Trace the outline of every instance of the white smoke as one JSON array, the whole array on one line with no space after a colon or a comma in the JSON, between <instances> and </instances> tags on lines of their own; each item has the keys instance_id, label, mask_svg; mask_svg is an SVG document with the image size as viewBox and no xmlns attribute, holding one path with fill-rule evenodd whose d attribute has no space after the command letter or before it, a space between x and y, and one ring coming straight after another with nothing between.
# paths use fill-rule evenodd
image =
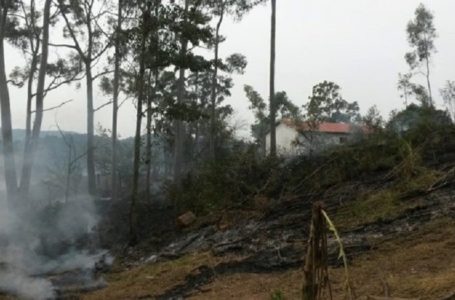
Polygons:
<instances>
[{"instance_id":1,"label":"white smoke","mask_svg":"<svg viewBox=\"0 0 455 300\"><path fill-rule=\"evenodd\" d=\"M96 245L92 249L88 249L82 245L97 224L98 220L94 203L90 197L72 197L67 203L54 203L50 205L38 205L28 204L29 209L19 211L11 210L8 206L4 197L0 197L0 291L12 294L25 299L54 299L56 295L56 288L50 280L46 279L46 275L75 270L82 270L93 269L103 252L94 250Z\"/></svg>"}]
</instances>

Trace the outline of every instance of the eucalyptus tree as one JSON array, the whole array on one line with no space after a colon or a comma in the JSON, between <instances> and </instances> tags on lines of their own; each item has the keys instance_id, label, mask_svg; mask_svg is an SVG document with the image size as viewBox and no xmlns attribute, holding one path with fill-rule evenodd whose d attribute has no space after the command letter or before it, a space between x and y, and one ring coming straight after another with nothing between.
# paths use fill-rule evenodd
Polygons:
<instances>
[{"instance_id":1,"label":"eucalyptus tree","mask_svg":"<svg viewBox=\"0 0 455 300\"><path fill-rule=\"evenodd\" d=\"M275 69L276 47L276 0L271 0L271 26L270 49L270 78L269 89L270 87L269 96L270 122L270 153L271 157L276 157L276 129L275 125L276 119L276 108L274 104L275 88Z\"/></svg>"},{"instance_id":2,"label":"eucalyptus tree","mask_svg":"<svg viewBox=\"0 0 455 300\"><path fill-rule=\"evenodd\" d=\"M117 150L118 108L119 106L118 101L120 90L120 65L121 61L122 31L122 12L123 8L122 4L123 0L118 0L117 7L117 24L114 30L115 34L115 43L114 66L113 92L112 115L112 134L111 139L112 143L111 174L111 181L112 199L114 202L117 198Z\"/></svg>"},{"instance_id":3,"label":"eucalyptus tree","mask_svg":"<svg viewBox=\"0 0 455 300\"><path fill-rule=\"evenodd\" d=\"M213 47L214 55L212 80L211 95L210 131L209 142L209 150L210 148L209 157L213 160L215 156L216 114L217 83L217 79L219 67L219 49L220 43L224 41L224 39L220 34L221 27L226 15L233 16L236 20L240 20L242 16L262 1L246 0L209 0L209 5L211 6L213 15L218 17L215 29L215 33L213 41Z\"/></svg>"},{"instance_id":4,"label":"eucalyptus tree","mask_svg":"<svg viewBox=\"0 0 455 300\"><path fill-rule=\"evenodd\" d=\"M0 1L0 8L1 12L0 23L0 98L2 125L3 147L5 163L5 175L8 198L10 202L16 201L20 190L24 199L27 197L31 178L31 174L35 152L40 134L44 108L43 104L45 95L48 91L56 87L53 82L46 88L45 83L48 67L49 29L51 25L51 0L44 0L42 11L42 27L37 25L41 15L35 8L35 2L31 0L29 8L23 1ZM26 71L16 68L9 82L14 82L20 76L24 81L28 80L27 97L27 105L26 138L20 186L19 187L14 156L9 92L5 69L5 63L4 42L6 38L14 45L22 49L24 53L30 54L31 60L31 67ZM35 117L32 128L31 121L32 98L35 98ZM36 90L33 92L33 84L36 78L37 83Z\"/></svg>"},{"instance_id":5,"label":"eucalyptus tree","mask_svg":"<svg viewBox=\"0 0 455 300\"><path fill-rule=\"evenodd\" d=\"M16 169L14 156L13 141L12 126L11 111L10 96L8 86L8 80L6 74L4 42L9 38L9 30L14 27L15 22L17 22L17 17L12 16L18 9L18 1L1 0L0 3L0 99L1 125L3 145L4 166L5 180L8 200L12 205L16 199L18 190L18 186L16 174Z\"/></svg>"},{"instance_id":6,"label":"eucalyptus tree","mask_svg":"<svg viewBox=\"0 0 455 300\"><path fill-rule=\"evenodd\" d=\"M106 33L103 27L109 12L107 1L81 0L74 1L70 0L58 0L59 9L64 21L64 37L68 38L72 43L55 45L56 46L66 47L75 51L75 59L76 63L80 64L85 75L86 85L87 107L86 105L87 117L86 123L87 129L87 164L88 190L93 196L96 192L96 184L94 154L95 149L94 138L94 113L95 115L93 85L95 80L103 74L93 74L95 65L98 63L105 52L111 46L112 40L110 35Z\"/></svg>"},{"instance_id":7,"label":"eucalyptus tree","mask_svg":"<svg viewBox=\"0 0 455 300\"><path fill-rule=\"evenodd\" d=\"M134 141L134 151L133 174L132 193L129 214L129 227L130 241L133 245L137 242L136 221L136 207L138 198L139 186L140 151L141 147L141 130L143 111L143 103L145 99L145 80L147 53L147 43L150 39L149 35L153 29L151 22L151 13L152 7L150 2L142 1L138 3L138 8L140 12L140 20L138 26L133 29L134 36L135 50L133 54L138 62L139 71L135 76L133 83L133 88L136 93L137 98L136 111L136 125Z\"/></svg>"},{"instance_id":8,"label":"eucalyptus tree","mask_svg":"<svg viewBox=\"0 0 455 300\"><path fill-rule=\"evenodd\" d=\"M422 72L426 79L430 106L434 106L432 95L430 76L430 62L432 54L436 51L434 41L437 36L436 30L433 22L434 18L433 14L421 3L415 11L415 18L408 23L407 28L407 35L408 41L412 49L410 52L406 53L405 57L406 61L412 70L419 69L423 66L425 71L418 71Z\"/></svg>"},{"instance_id":9,"label":"eucalyptus tree","mask_svg":"<svg viewBox=\"0 0 455 300\"><path fill-rule=\"evenodd\" d=\"M24 154L22 173L21 175L20 190L24 196L28 196L28 193L30 185L32 168L36 149L39 139L43 117L45 89L45 82L48 65L49 30L51 19L51 0L44 0L43 19L41 48L39 66L38 77L36 91L35 116L30 139L26 139ZM31 113L29 109L30 94L27 103L27 114ZM33 73L30 74L29 83L33 77ZM38 44L39 37L35 42ZM30 88L30 82L29 84L29 90Z\"/></svg>"}]
</instances>

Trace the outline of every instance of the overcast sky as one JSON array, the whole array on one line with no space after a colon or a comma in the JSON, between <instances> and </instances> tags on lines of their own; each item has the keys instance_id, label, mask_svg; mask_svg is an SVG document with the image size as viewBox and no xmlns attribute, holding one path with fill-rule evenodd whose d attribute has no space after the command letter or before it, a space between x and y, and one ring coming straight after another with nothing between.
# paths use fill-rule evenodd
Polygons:
<instances>
[{"instance_id":1,"label":"overcast sky","mask_svg":"<svg viewBox=\"0 0 455 300\"><path fill-rule=\"evenodd\" d=\"M334 81L341 86L343 97L350 101L358 101L363 112L375 104L386 117L391 110L404 107L396 88L397 74L408 70L403 57L409 47L406 38L406 25L413 17L415 9L422 2L435 14L435 25L439 36L435 43L438 51L432 61L432 84L436 105L443 107L439 90L447 80L455 80L455 0L416 1L412 0L279 0L277 4L277 38L276 91L285 90L293 102L300 106L307 102L312 86L324 80ZM261 93L264 98L268 98L270 9L270 4L256 8L239 22L226 22L220 30L227 40L221 47L221 54L225 56L236 52L244 54L249 60L245 75L235 76L235 85L232 96L228 101L236 109L232 122L246 125L238 134L245 137L249 132L249 125L253 120L253 115L248 110L248 102L243 92L244 84L251 85ZM49 107L70 99L75 100L58 110L46 113L42 129L54 129L57 121L64 130L85 132L85 91L83 86L78 92L72 87L65 87L46 98L45 106ZM25 121L25 90L11 89L14 128L23 128ZM133 135L135 114L133 105L126 103L120 109L119 130L122 137ZM96 122L108 129L111 124L111 110L109 106L96 114ZM18 53L8 48L7 63L9 68L24 63ZM98 106L108 100L99 91L95 95Z\"/></svg>"}]
</instances>

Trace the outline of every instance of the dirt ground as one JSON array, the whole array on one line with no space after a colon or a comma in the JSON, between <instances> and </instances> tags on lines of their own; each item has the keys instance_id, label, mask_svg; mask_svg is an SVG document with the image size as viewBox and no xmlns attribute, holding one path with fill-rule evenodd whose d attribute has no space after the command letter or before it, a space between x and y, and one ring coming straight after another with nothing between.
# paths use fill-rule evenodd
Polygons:
<instances>
[{"instance_id":1,"label":"dirt ground","mask_svg":"<svg viewBox=\"0 0 455 300\"><path fill-rule=\"evenodd\" d=\"M374 249L350 261L349 273L357 298L365 298L370 295L381 296L388 295L396 297L426 299L455 299L447 296L455 294L455 222L451 220L442 220L426 225L410 234L399 236L389 240L376 241ZM153 299L170 288L182 283L187 275L198 271L200 266L212 267L228 259L233 261L234 257L215 258L208 253L198 253L174 261L140 266L108 275L109 288L84 295L82 299ZM262 299L300 299L302 272L298 269L262 274L240 273L216 276L214 280L191 293L189 299L243 299L247 300ZM344 299L344 289L345 275L344 268L331 268L330 273L334 299Z\"/></svg>"}]
</instances>

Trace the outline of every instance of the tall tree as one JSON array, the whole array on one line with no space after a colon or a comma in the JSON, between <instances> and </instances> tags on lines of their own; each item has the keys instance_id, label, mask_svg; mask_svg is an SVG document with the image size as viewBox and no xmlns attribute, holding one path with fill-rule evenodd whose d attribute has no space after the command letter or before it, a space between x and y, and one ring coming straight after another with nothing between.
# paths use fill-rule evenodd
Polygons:
<instances>
[{"instance_id":1,"label":"tall tree","mask_svg":"<svg viewBox=\"0 0 455 300\"><path fill-rule=\"evenodd\" d=\"M112 144L111 181L112 199L113 201L117 200L117 194L118 190L117 185L117 134L118 125L117 127L118 119L118 102L120 90L120 73L121 53L121 49L122 19L122 0L118 0L117 15L117 24L115 28L115 43L114 66L113 93L112 114Z\"/></svg>"},{"instance_id":2,"label":"tall tree","mask_svg":"<svg viewBox=\"0 0 455 300\"><path fill-rule=\"evenodd\" d=\"M95 112L93 87L94 81L100 74L93 74L94 65L110 46L110 40L101 26L107 13L106 2L99 3L94 0L74 1L58 0L60 12L65 22L64 35L72 40L73 44L63 46L67 47L76 51L78 59L83 66L86 80L87 110L87 118L86 122L87 130L87 166L88 190L91 195L96 195L95 157L94 128L94 116Z\"/></svg>"},{"instance_id":3,"label":"tall tree","mask_svg":"<svg viewBox=\"0 0 455 300\"><path fill-rule=\"evenodd\" d=\"M218 69L219 49L219 45L221 41L220 35L220 31L221 25L223 21L226 7L226 1L220 0L216 8L216 12L219 16L215 31L214 50L214 64L212 80L211 99L210 127L210 132L209 139L210 143L209 147L210 151L209 153L211 160L215 159L215 118L216 104L216 100L217 88L216 90L217 83Z\"/></svg>"},{"instance_id":4,"label":"tall tree","mask_svg":"<svg viewBox=\"0 0 455 300\"><path fill-rule=\"evenodd\" d=\"M45 0L44 5L43 16L42 37L38 79L36 93L35 116L30 140L25 144L24 158L21 179L20 189L23 195L28 195L35 152L39 139L43 116L46 74L48 65L49 32L50 22L51 22L50 11L52 0Z\"/></svg>"},{"instance_id":5,"label":"tall tree","mask_svg":"<svg viewBox=\"0 0 455 300\"><path fill-rule=\"evenodd\" d=\"M210 67L203 57L194 54L193 49L203 44L207 45L213 38L211 28L209 25L210 18L207 14L205 3L201 0L196 1L184 0L183 6L177 9L180 15L175 23L171 28L175 35L178 42L178 52L173 59L173 64L178 73L178 77L176 85L175 109L177 114L173 116L174 122L174 182L179 182L186 168L184 158L184 144L187 134L185 119L186 114L184 113L191 104L187 100L188 93L186 87L186 72L189 68L192 72Z\"/></svg>"},{"instance_id":6,"label":"tall tree","mask_svg":"<svg viewBox=\"0 0 455 300\"><path fill-rule=\"evenodd\" d=\"M150 12L145 6L142 10L142 19L140 27L141 30L140 35L140 46L138 54L139 56L139 72L135 81L135 85L137 90L136 122L136 128L134 142L134 154L133 177L132 196L129 215L130 233L130 241L133 245L137 242L135 214L136 206L138 196L139 180L140 156L142 115L143 111L142 110L144 99L146 62L146 47L147 35L149 31L149 25L148 21L150 17Z\"/></svg>"},{"instance_id":7,"label":"tall tree","mask_svg":"<svg viewBox=\"0 0 455 300\"><path fill-rule=\"evenodd\" d=\"M14 26L10 26L8 30L8 39L11 44L22 51L27 62L27 64L23 67L16 66L10 76L10 82L19 87L23 87L26 80L27 84L26 119L25 129L24 150L23 154L21 175L18 190L21 194L21 199L27 199L30 185L35 152L39 139L44 109L44 98L48 92L56 89L64 84L77 80L76 76L77 72L67 66L64 60L59 59L54 63L48 63L48 54L50 30L50 26L55 23L54 13L51 13L51 1L44 0L42 9L37 8L34 0L30 0L28 5L23 1L18 2L19 9L12 19ZM46 77L51 77L50 83L45 87ZM34 103L35 110L31 111ZM37 23L42 22L41 26Z\"/></svg>"},{"instance_id":8,"label":"tall tree","mask_svg":"<svg viewBox=\"0 0 455 300\"><path fill-rule=\"evenodd\" d=\"M216 119L216 109L217 87L217 82L219 66L219 50L220 44L224 39L220 34L220 30L226 14L233 15L237 20L241 19L243 15L251 9L261 1L243 0L215 0L210 3L213 8L213 14L218 17L215 29L215 35L213 43L214 58L212 78L211 97L210 125L209 146L210 151L208 156L212 159L215 159Z\"/></svg>"},{"instance_id":9,"label":"tall tree","mask_svg":"<svg viewBox=\"0 0 455 300\"><path fill-rule=\"evenodd\" d=\"M18 188L14 155L12 127L10 98L6 73L4 42L8 36L8 30L12 24L13 20L10 19L10 14L17 10L17 1L0 0L0 5L0 95L1 127L3 144L3 148L5 180L7 192L7 197L10 204L14 205L17 196Z\"/></svg>"},{"instance_id":10,"label":"tall tree","mask_svg":"<svg viewBox=\"0 0 455 300\"><path fill-rule=\"evenodd\" d=\"M178 65L179 73L177 85L177 104L182 104L184 100L185 94L185 71L186 69L183 63L187 54L188 42L188 36L184 34L184 30L188 25L188 17L190 2L189 0L184 0L183 19L181 23L180 42L180 49L179 56L181 61L181 65L179 67ZM183 121L180 119L176 119L174 125L174 181L179 182L181 178L182 171L183 165L183 156L184 138L185 130Z\"/></svg>"},{"instance_id":11,"label":"tall tree","mask_svg":"<svg viewBox=\"0 0 455 300\"><path fill-rule=\"evenodd\" d=\"M436 30L433 23L434 15L421 3L415 11L415 18L408 23L407 28L408 41L412 49L410 52L406 53L405 58L412 71L417 68L421 68L424 64L424 74L426 79L430 106L434 106L432 95L430 76L430 62L432 54L436 51L434 41L437 36Z\"/></svg>"},{"instance_id":12,"label":"tall tree","mask_svg":"<svg viewBox=\"0 0 455 300\"><path fill-rule=\"evenodd\" d=\"M275 96L275 67L276 45L276 0L271 0L271 20L270 55L270 90L269 94L270 122L270 134L271 138L270 143L270 155L275 158L276 154L276 118L276 110L273 97Z\"/></svg>"}]
</instances>

